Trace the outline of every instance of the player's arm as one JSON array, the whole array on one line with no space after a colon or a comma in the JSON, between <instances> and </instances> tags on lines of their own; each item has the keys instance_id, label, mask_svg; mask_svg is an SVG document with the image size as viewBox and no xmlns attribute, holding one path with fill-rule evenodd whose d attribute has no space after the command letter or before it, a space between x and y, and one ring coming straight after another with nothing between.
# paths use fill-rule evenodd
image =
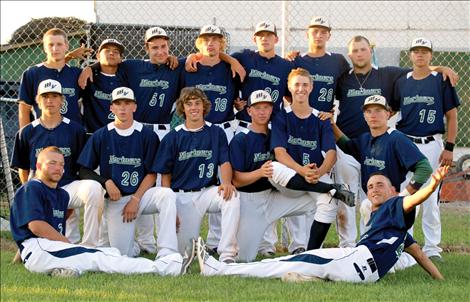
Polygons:
<instances>
[{"instance_id":1,"label":"player's arm","mask_svg":"<svg viewBox=\"0 0 470 302\"><path fill-rule=\"evenodd\" d=\"M427 158L423 158L415 164L415 169L414 167L413 175L410 181L406 186L405 190L401 191L399 195L402 196L407 196L413 194L420 189L423 184L427 182L433 171L428 159Z\"/></svg>"},{"instance_id":2,"label":"player's arm","mask_svg":"<svg viewBox=\"0 0 470 302\"><path fill-rule=\"evenodd\" d=\"M233 194L236 194L236 190L232 183L232 169L231 165L228 161L220 165L220 169L221 175L220 174L221 184L219 185L218 192L219 194L223 193L223 199L227 201L227 200L231 199Z\"/></svg>"},{"instance_id":3,"label":"player's arm","mask_svg":"<svg viewBox=\"0 0 470 302\"><path fill-rule=\"evenodd\" d=\"M249 185L255 182L264 177L268 178L272 178L273 172L272 161L270 160L264 163L259 169L253 171L247 172L242 172L235 170L233 172L233 177L232 182L237 188Z\"/></svg>"},{"instance_id":4,"label":"player's arm","mask_svg":"<svg viewBox=\"0 0 470 302\"><path fill-rule=\"evenodd\" d=\"M67 63L71 60L76 59L82 60L86 60L89 55L93 53L93 49L91 48L87 48L83 42L81 45L81 47L75 49L65 55L65 63Z\"/></svg>"},{"instance_id":5,"label":"player's arm","mask_svg":"<svg viewBox=\"0 0 470 302\"><path fill-rule=\"evenodd\" d=\"M418 205L424 202L438 187L441 182L448 172L450 166L441 166L435 171L429 184L426 186L420 189L412 195L404 197L403 202L403 209L405 213L409 213Z\"/></svg>"},{"instance_id":6,"label":"player's arm","mask_svg":"<svg viewBox=\"0 0 470 302\"><path fill-rule=\"evenodd\" d=\"M330 172L336 162L337 159L336 154L336 150L331 149L326 152L322 165L318 168L318 176L320 177Z\"/></svg>"},{"instance_id":7,"label":"player's arm","mask_svg":"<svg viewBox=\"0 0 470 302\"><path fill-rule=\"evenodd\" d=\"M430 68L433 72L434 71L441 73L443 75L443 79L444 81L448 79L449 79L450 83L451 83L452 87L456 87L457 83L459 79L459 76L452 68L444 66L430 66Z\"/></svg>"},{"instance_id":8,"label":"player's arm","mask_svg":"<svg viewBox=\"0 0 470 302\"><path fill-rule=\"evenodd\" d=\"M51 226L51 225L44 221L40 220L33 220L28 223L28 227L31 232L38 237L48 239L54 241L60 241L68 243L70 243L70 242L65 236L61 234Z\"/></svg>"},{"instance_id":9,"label":"player's arm","mask_svg":"<svg viewBox=\"0 0 470 302\"><path fill-rule=\"evenodd\" d=\"M219 54L219 58L223 61L229 64L230 64L233 78L238 74L240 78L240 79L242 83L246 75L246 72L244 68L237 59L236 59L228 54L222 52Z\"/></svg>"},{"instance_id":10,"label":"player's arm","mask_svg":"<svg viewBox=\"0 0 470 302\"><path fill-rule=\"evenodd\" d=\"M24 169L18 168L18 172L20 180L22 184L26 183L28 181L29 177L30 170L26 169Z\"/></svg>"},{"instance_id":11,"label":"player's arm","mask_svg":"<svg viewBox=\"0 0 470 302\"><path fill-rule=\"evenodd\" d=\"M171 178L172 174L161 174L161 183L162 187L166 187L170 188L171 186Z\"/></svg>"},{"instance_id":12,"label":"player's arm","mask_svg":"<svg viewBox=\"0 0 470 302\"><path fill-rule=\"evenodd\" d=\"M294 50L289 51L285 56L285 59L289 61L294 61L296 57L298 57L300 55L300 51Z\"/></svg>"},{"instance_id":13,"label":"player's arm","mask_svg":"<svg viewBox=\"0 0 470 302\"><path fill-rule=\"evenodd\" d=\"M25 101L21 100L19 100L18 107L18 115L19 127L20 129L27 125L31 122L30 115L32 106L27 104Z\"/></svg>"},{"instance_id":14,"label":"player's arm","mask_svg":"<svg viewBox=\"0 0 470 302\"><path fill-rule=\"evenodd\" d=\"M300 175L306 179L309 182L310 179L317 171L316 167L312 167L316 164L312 164L303 166L299 164L288 154L287 150L283 147L275 147L274 149L275 157L277 161L294 170Z\"/></svg>"},{"instance_id":15,"label":"player's arm","mask_svg":"<svg viewBox=\"0 0 470 302\"><path fill-rule=\"evenodd\" d=\"M430 274L433 279L439 280L443 280L444 278L436 266L432 262L424 253L420 247L417 243L413 243L404 250L411 255L424 270Z\"/></svg>"},{"instance_id":16,"label":"player's arm","mask_svg":"<svg viewBox=\"0 0 470 302\"><path fill-rule=\"evenodd\" d=\"M446 145L450 144L451 148L447 147L443 150L439 158L440 165L452 165L453 159L453 146L454 146L458 130L458 125L457 108L453 108L445 113L447 128L447 134Z\"/></svg>"},{"instance_id":17,"label":"player's arm","mask_svg":"<svg viewBox=\"0 0 470 302\"><path fill-rule=\"evenodd\" d=\"M132 222L136 218L139 207L140 201L145 192L156 184L157 174L153 173L148 173L144 178L139 186L137 190L131 197L129 201L125 206L122 214L123 218L123 222Z\"/></svg>"},{"instance_id":18,"label":"player's arm","mask_svg":"<svg viewBox=\"0 0 470 302\"><path fill-rule=\"evenodd\" d=\"M115 201L119 200L120 199L122 195L119 189L113 181L112 179L108 179L105 177L100 175L93 170L85 167L81 166L79 172L79 178L82 179L89 179L94 180L100 183L102 187L106 190L106 192L108 195L110 200Z\"/></svg>"}]
</instances>

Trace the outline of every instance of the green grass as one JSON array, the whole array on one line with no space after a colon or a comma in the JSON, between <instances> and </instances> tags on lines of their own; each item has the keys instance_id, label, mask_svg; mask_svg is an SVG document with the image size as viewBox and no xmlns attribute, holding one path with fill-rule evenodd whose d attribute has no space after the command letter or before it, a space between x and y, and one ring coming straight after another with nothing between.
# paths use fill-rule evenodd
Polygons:
<instances>
[{"instance_id":1,"label":"green grass","mask_svg":"<svg viewBox=\"0 0 470 302\"><path fill-rule=\"evenodd\" d=\"M200 276L197 261L192 264L189 274L181 277L162 277L154 275L137 275L131 276L97 273L88 273L77 279L60 279L41 274L30 273L21 265L11 265L10 261L14 253L9 249L3 248L1 254L1 301L180 301L336 301L459 301L468 301L468 284L470 284L470 255L454 252L444 253L444 262L437 264L446 280L440 282L432 280L421 268L415 267L389 275L376 284L353 284L326 282L311 282L300 284L292 284L284 283L279 280L230 277L213 277L209 278ZM442 212L443 230L443 246L453 250L462 251L461 246L469 248L470 211L444 208ZM331 229L325 245L329 246L334 245L337 241L336 233ZM417 242L423 242L420 227L415 227ZM2 241L9 241L10 234L2 232ZM419 217L416 225L421 226Z\"/></svg>"}]
</instances>

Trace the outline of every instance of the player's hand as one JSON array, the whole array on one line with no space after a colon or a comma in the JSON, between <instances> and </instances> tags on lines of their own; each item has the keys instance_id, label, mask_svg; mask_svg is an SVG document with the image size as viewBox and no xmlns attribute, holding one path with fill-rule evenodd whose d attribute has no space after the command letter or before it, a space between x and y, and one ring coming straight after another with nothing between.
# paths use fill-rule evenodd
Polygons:
<instances>
[{"instance_id":1,"label":"player's hand","mask_svg":"<svg viewBox=\"0 0 470 302\"><path fill-rule=\"evenodd\" d=\"M170 55L167 60L167 63L166 63L170 68L172 70L176 69L178 67L179 63L178 58L175 56Z\"/></svg>"},{"instance_id":2,"label":"player's hand","mask_svg":"<svg viewBox=\"0 0 470 302\"><path fill-rule=\"evenodd\" d=\"M79 85L81 89L85 89L87 85L88 80L89 78L90 82L93 82L93 72L91 68L92 67L85 67L80 74L78 81L78 85Z\"/></svg>"},{"instance_id":3,"label":"player's hand","mask_svg":"<svg viewBox=\"0 0 470 302\"><path fill-rule=\"evenodd\" d=\"M66 63L67 63L71 60L75 59L86 60L89 55L93 53L93 49L91 48L87 48L83 42L81 45L81 47L77 48L66 54L65 59Z\"/></svg>"},{"instance_id":4,"label":"player's hand","mask_svg":"<svg viewBox=\"0 0 470 302\"><path fill-rule=\"evenodd\" d=\"M244 109L247 104L247 102L237 97L234 101L234 106L238 112L239 111L240 111Z\"/></svg>"},{"instance_id":5,"label":"player's hand","mask_svg":"<svg viewBox=\"0 0 470 302\"><path fill-rule=\"evenodd\" d=\"M298 57L300 55L300 51L290 51L286 54L285 59L289 61L294 61L296 57Z\"/></svg>"},{"instance_id":6,"label":"player's hand","mask_svg":"<svg viewBox=\"0 0 470 302\"><path fill-rule=\"evenodd\" d=\"M108 193L109 197L110 200L115 201L119 200L122 196L120 191L119 189L110 178L105 183L106 192Z\"/></svg>"},{"instance_id":7,"label":"player's hand","mask_svg":"<svg viewBox=\"0 0 470 302\"><path fill-rule=\"evenodd\" d=\"M312 163L305 166L309 168L309 169L305 178L308 183L310 183L314 184L318 182L320 177L319 169L315 163Z\"/></svg>"},{"instance_id":8,"label":"player's hand","mask_svg":"<svg viewBox=\"0 0 470 302\"><path fill-rule=\"evenodd\" d=\"M202 56L202 54L198 53L194 54L191 54L187 56L185 63L185 70L188 72L196 72L197 70L197 63L201 60Z\"/></svg>"},{"instance_id":9,"label":"player's hand","mask_svg":"<svg viewBox=\"0 0 470 302\"><path fill-rule=\"evenodd\" d=\"M140 199L134 195L132 195L129 201L125 206L122 213L123 218L123 222L132 222L137 216L137 212L139 207Z\"/></svg>"},{"instance_id":10,"label":"player's hand","mask_svg":"<svg viewBox=\"0 0 470 302\"><path fill-rule=\"evenodd\" d=\"M176 232L179 233L180 227L180 219L178 215L176 215Z\"/></svg>"},{"instance_id":11,"label":"player's hand","mask_svg":"<svg viewBox=\"0 0 470 302\"><path fill-rule=\"evenodd\" d=\"M232 198L232 197L234 193L236 197L236 188L231 184L220 184L218 188L218 194L222 196L225 201L227 201Z\"/></svg>"},{"instance_id":12,"label":"player's hand","mask_svg":"<svg viewBox=\"0 0 470 302\"><path fill-rule=\"evenodd\" d=\"M457 83L459 80L459 75L452 69L448 67L442 67L442 73L443 79L445 82L448 78L453 87L456 87Z\"/></svg>"},{"instance_id":13,"label":"player's hand","mask_svg":"<svg viewBox=\"0 0 470 302\"><path fill-rule=\"evenodd\" d=\"M318 118L323 121L326 120L330 119L330 122L333 116L333 112L326 112L320 111L318 115Z\"/></svg>"},{"instance_id":14,"label":"player's hand","mask_svg":"<svg viewBox=\"0 0 470 302\"><path fill-rule=\"evenodd\" d=\"M453 162L453 152L449 151L444 149L441 153L439 158L439 162L441 166L443 166L448 165L446 166L451 166Z\"/></svg>"},{"instance_id":15,"label":"player's hand","mask_svg":"<svg viewBox=\"0 0 470 302\"><path fill-rule=\"evenodd\" d=\"M239 62L238 60L232 58L231 62L230 62L232 74L232 77L235 78L237 74L239 75L241 82L243 82L245 77L246 77L246 72L244 68Z\"/></svg>"},{"instance_id":16,"label":"player's hand","mask_svg":"<svg viewBox=\"0 0 470 302\"><path fill-rule=\"evenodd\" d=\"M430 186L431 186L433 190L437 189L437 188L441 182L448 173L449 169L450 166L446 165L439 167L431 176L432 178L430 182Z\"/></svg>"},{"instance_id":17,"label":"player's hand","mask_svg":"<svg viewBox=\"0 0 470 302\"><path fill-rule=\"evenodd\" d=\"M273 174L273 167L272 162L273 161L269 160L265 162L258 170L260 174L260 178L264 177L268 178L272 178Z\"/></svg>"}]
</instances>

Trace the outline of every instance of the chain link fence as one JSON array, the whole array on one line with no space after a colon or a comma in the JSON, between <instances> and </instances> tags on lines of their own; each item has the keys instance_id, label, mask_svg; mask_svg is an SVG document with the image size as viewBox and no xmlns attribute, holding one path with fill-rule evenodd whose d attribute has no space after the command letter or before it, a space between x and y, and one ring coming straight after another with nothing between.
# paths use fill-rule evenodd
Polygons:
<instances>
[{"instance_id":1,"label":"chain link fence","mask_svg":"<svg viewBox=\"0 0 470 302\"><path fill-rule=\"evenodd\" d=\"M327 51L341 53L347 58L346 44L352 36L360 34L369 38L376 46L378 65L410 66L407 53L411 39L422 36L432 39L435 49L433 65L444 65L452 68L461 75L457 89L461 102L459 110L459 131L454 161L469 156L470 138L470 4L467 0L462 2L442 1L356 1L352 2L306 1L153 1L122 2L118 1L95 1L96 22L89 23L73 18L46 18L34 20L18 29L8 44L1 46L1 97L0 102L2 130L2 156L0 176L1 216L8 216L8 207L11 195L7 194L19 186L17 173L13 172L10 182L8 166L15 134L18 129L17 112L18 87L22 72L29 66L42 62L45 58L41 42L42 34L51 27L64 28L69 34L71 50L84 43L95 50L104 38L116 38L125 44L125 58L146 58L143 37L146 29L153 26L163 27L168 32L173 56L185 56L195 51L194 43L201 25L215 24L223 28L228 41L227 53L246 48L255 48L252 38L256 23L266 20L273 22L277 25L280 40L276 50L280 56L291 50L306 51L308 44L306 29L312 16L325 16L330 22L333 28ZM469 174L460 173L449 184L444 200L470 200L469 181L463 178ZM94 55L86 62L71 62L71 65L85 65L93 61ZM468 163L464 161L463 166L468 168Z\"/></svg>"}]
</instances>

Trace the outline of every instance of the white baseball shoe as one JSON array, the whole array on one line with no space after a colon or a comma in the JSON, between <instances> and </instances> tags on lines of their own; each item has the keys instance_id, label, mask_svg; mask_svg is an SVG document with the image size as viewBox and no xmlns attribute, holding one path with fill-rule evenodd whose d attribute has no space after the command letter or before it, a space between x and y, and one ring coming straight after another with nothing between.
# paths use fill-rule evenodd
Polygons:
<instances>
[{"instance_id":1,"label":"white baseball shoe","mask_svg":"<svg viewBox=\"0 0 470 302\"><path fill-rule=\"evenodd\" d=\"M217 273L220 269L223 264L218 261L209 254L206 247L204 240L200 237L199 236L197 243L197 253L200 270L201 274L207 276L217 275Z\"/></svg>"},{"instance_id":2,"label":"white baseball shoe","mask_svg":"<svg viewBox=\"0 0 470 302\"><path fill-rule=\"evenodd\" d=\"M281 278L282 281L284 282L297 283L311 281L321 281L323 280L319 278L314 276L309 276L305 275L295 272L287 272L289 273L285 273Z\"/></svg>"},{"instance_id":3,"label":"white baseball shoe","mask_svg":"<svg viewBox=\"0 0 470 302\"><path fill-rule=\"evenodd\" d=\"M56 268L52 270L53 271L49 274L53 277L66 278L76 278L80 276L80 274L77 270L65 268Z\"/></svg>"},{"instance_id":4,"label":"white baseball shoe","mask_svg":"<svg viewBox=\"0 0 470 302\"><path fill-rule=\"evenodd\" d=\"M185 251L185 254L183 258L181 273L179 274L183 275L186 274L188 269L193 261L196 255L196 242L194 238L191 238L190 243L189 250L189 252L187 248Z\"/></svg>"}]
</instances>

